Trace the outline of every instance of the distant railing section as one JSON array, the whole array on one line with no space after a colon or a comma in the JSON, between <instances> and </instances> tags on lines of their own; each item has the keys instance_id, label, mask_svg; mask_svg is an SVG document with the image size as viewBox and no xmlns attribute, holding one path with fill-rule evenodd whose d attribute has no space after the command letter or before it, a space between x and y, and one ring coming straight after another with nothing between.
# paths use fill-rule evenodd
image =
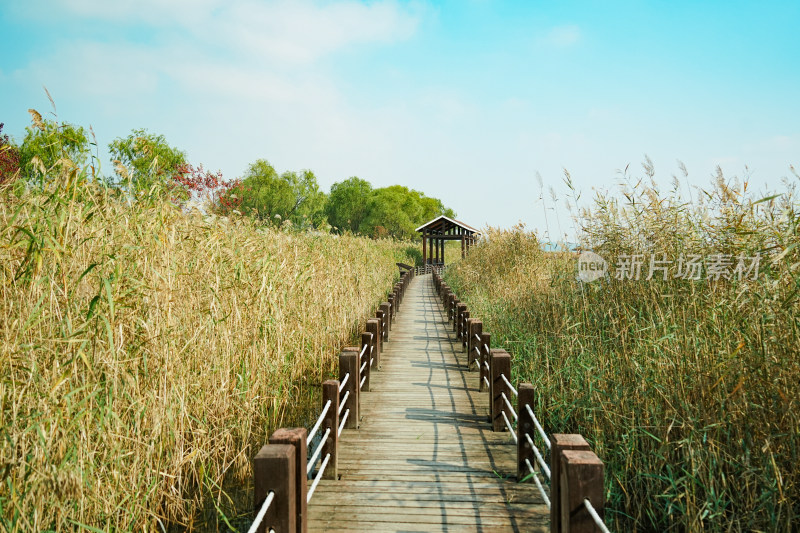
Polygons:
<instances>
[{"instance_id":1,"label":"distant railing section","mask_svg":"<svg viewBox=\"0 0 800 533\"><path fill-rule=\"evenodd\" d=\"M413 270L415 275L420 275L431 274L435 272L441 275L446 269L446 265L443 263L429 263L429 264L417 266Z\"/></svg>"},{"instance_id":2,"label":"distant railing section","mask_svg":"<svg viewBox=\"0 0 800 533\"><path fill-rule=\"evenodd\" d=\"M604 507L604 465L580 434L554 434L549 436L534 411L535 401L535 389L531 383L519 383L516 388L511 382L511 356L505 349L491 349L491 335L483 331L483 321L471 316L466 304L460 301L441 276L441 269L432 268L434 286L453 325L453 331L467 357L466 364L469 369L477 368L479 372L479 391L489 392L489 418L493 431L509 431L517 448L517 481L533 480L550 510L551 533L576 532L609 532L603 521ZM516 409L512 402L512 397L516 399ZM546 459L549 454L549 465Z\"/></svg>"},{"instance_id":3,"label":"distant railing section","mask_svg":"<svg viewBox=\"0 0 800 533\"><path fill-rule=\"evenodd\" d=\"M269 444L262 446L253 461L255 519L247 533L288 532L306 533L307 528L307 507L321 479L338 479L338 459L339 439L344 429L358 429L361 393L370 391L370 375L372 370L379 370L383 342L388 341L392 323L397 314L407 287L414 275L414 271L406 271L394 286L386 301L379 305L373 318L367 320L359 347L345 347L339 355L339 379L323 381L321 411L310 431L305 428L279 428L269 437ZM308 479L316 467L316 472L309 488ZM309 451L320 433L320 437L309 457Z\"/></svg>"}]
</instances>

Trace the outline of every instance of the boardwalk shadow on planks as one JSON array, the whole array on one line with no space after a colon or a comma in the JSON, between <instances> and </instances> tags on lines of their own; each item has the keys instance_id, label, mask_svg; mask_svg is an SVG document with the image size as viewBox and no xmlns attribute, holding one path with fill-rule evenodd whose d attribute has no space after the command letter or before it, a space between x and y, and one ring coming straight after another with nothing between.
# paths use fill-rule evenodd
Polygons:
<instances>
[{"instance_id":1,"label":"boardwalk shadow on planks","mask_svg":"<svg viewBox=\"0 0 800 533\"><path fill-rule=\"evenodd\" d=\"M481 415L438 410L434 409L410 408L406 410L406 418L410 420L418 420L432 422L440 424L453 424L459 426L473 426L477 428L483 428L487 425L486 420L486 416Z\"/></svg>"}]
</instances>

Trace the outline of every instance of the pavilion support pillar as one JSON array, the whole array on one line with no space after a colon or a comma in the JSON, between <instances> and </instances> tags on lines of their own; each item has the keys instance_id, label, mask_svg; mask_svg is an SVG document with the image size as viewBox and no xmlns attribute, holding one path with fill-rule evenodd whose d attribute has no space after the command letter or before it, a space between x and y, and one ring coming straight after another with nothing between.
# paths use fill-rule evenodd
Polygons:
<instances>
[{"instance_id":1,"label":"pavilion support pillar","mask_svg":"<svg viewBox=\"0 0 800 533\"><path fill-rule=\"evenodd\" d=\"M423 262L423 266L427 264L427 255L426 238L427 234L426 230L423 230L422 235L422 248Z\"/></svg>"}]
</instances>

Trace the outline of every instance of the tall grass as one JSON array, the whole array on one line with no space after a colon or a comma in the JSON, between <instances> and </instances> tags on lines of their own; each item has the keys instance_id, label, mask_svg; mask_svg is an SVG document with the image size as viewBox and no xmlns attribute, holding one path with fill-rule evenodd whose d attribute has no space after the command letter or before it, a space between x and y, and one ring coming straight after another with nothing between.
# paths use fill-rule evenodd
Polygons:
<instances>
[{"instance_id":1,"label":"tall grass","mask_svg":"<svg viewBox=\"0 0 800 533\"><path fill-rule=\"evenodd\" d=\"M306 384L316 385L333 369L335 351L348 341L391 286L396 274L395 260L408 261L399 244L352 237L282 233L257 227L250 219L187 214L157 195L134 199L122 190L105 187L88 178L85 171L64 160L45 172L41 185L0 189L0 461L0 522L7 531L139 530L148 531L204 529L215 526L201 522L201 510L211 508L223 530L250 507L250 460L275 425L290 423Z\"/></svg>"},{"instance_id":2,"label":"tall grass","mask_svg":"<svg viewBox=\"0 0 800 533\"><path fill-rule=\"evenodd\" d=\"M448 281L484 323L484 328L512 353L514 378L535 384L539 411L549 432L582 433L606 464L607 520L618 531L794 531L800 521L800 310L800 244L798 206L791 183L783 195L765 199L748 191L746 183L728 182L720 175L712 187L685 198L677 184L664 194L654 183L642 180L624 188L620 197L600 194L579 219L582 243L614 264L621 255L637 253L677 258L682 254L762 255L758 279L687 280L657 276L650 280L619 280L610 277L590 283L577 282L576 255L542 253L537 237L520 229L489 232L488 241L474 248L472 254L447 272Z\"/></svg>"}]
</instances>

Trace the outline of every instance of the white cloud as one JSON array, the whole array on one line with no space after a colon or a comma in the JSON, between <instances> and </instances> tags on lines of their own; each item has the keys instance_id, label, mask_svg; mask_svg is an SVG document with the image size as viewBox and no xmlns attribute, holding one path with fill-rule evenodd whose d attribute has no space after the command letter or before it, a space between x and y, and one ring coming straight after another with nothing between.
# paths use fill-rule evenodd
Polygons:
<instances>
[{"instance_id":1,"label":"white cloud","mask_svg":"<svg viewBox=\"0 0 800 533\"><path fill-rule=\"evenodd\" d=\"M395 2L383 2L371 4L348 2L320 5L307 2L282 2L274 4L264 4L252 2L238 2L223 10L218 18L221 35L237 48L272 59L289 62L309 62L328 55L354 44L375 43L387 43L408 38L414 33L417 25L416 15L404 10Z\"/></svg>"},{"instance_id":2,"label":"white cloud","mask_svg":"<svg viewBox=\"0 0 800 533\"><path fill-rule=\"evenodd\" d=\"M143 24L163 40L169 42L191 35L194 39L218 50L222 49L244 56L288 63L306 63L335 53L352 45L376 43L391 43L409 38L416 30L422 11L417 4L406 5L394 0L365 3L353 0L326 2L311 0L283 0L267 2L252 0L122 0L107 1L86 0L31 0L12 7L16 14L30 19L68 22L72 18L133 27Z\"/></svg>"},{"instance_id":3,"label":"white cloud","mask_svg":"<svg viewBox=\"0 0 800 533\"><path fill-rule=\"evenodd\" d=\"M15 13L37 20L47 16L50 22L98 22L119 32L120 39L107 42L62 39L49 55L42 56L11 75L19 87L48 87L58 102L75 102L77 107L92 108L114 127L97 128L102 137L123 134L131 127L145 126L159 132L178 131L185 139L169 137L179 147L191 137L201 148L200 158L216 152L217 161L207 161L211 167L239 167L248 161L280 152L287 153L287 164L313 166L315 162L308 152L347 153L359 142L376 145L376 153L390 148L383 139L390 126L388 121L374 140L369 138L372 111L360 109L350 102L328 59L352 47L382 45L410 38L424 13L415 6L390 0L369 3L298 1L257 2L249 0L182 0L170 2L159 0L121 0L109 3L86 0L32 0ZM222 144L207 134L210 127L227 136L236 135L235 146L217 147ZM147 30L140 40L136 31L143 23Z\"/></svg>"}]
</instances>

